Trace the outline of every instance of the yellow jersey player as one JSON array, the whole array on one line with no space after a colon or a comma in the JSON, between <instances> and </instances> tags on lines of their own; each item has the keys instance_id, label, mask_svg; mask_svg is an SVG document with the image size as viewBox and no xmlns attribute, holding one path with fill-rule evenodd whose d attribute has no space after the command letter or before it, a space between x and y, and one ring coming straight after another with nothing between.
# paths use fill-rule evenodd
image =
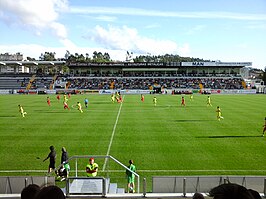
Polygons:
<instances>
[{"instance_id":1,"label":"yellow jersey player","mask_svg":"<svg viewBox=\"0 0 266 199\"><path fill-rule=\"evenodd\" d=\"M77 106L79 111L81 112L79 113L83 113L82 106L80 102L77 102Z\"/></svg>"},{"instance_id":2,"label":"yellow jersey player","mask_svg":"<svg viewBox=\"0 0 266 199\"><path fill-rule=\"evenodd\" d=\"M153 101L154 106L158 105L157 104L157 98L155 97L154 96Z\"/></svg>"},{"instance_id":3,"label":"yellow jersey player","mask_svg":"<svg viewBox=\"0 0 266 199\"><path fill-rule=\"evenodd\" d=\"M24 112L24 111L23 107L20 105L18 105L19 111L21 113L22 117L26 117L24 116L28 113Z\"/></svg>"},{"instance_id":4,"label":"yellow jersey player","mask_svg":"<svg viewBox=\"0 0 266 199\"><path fill-rule=\"evenodd\" d=\"M115 94L115 98L119 98L120 94L120 92L116 92Z\"/></svg>"},{"instance_id":5,"label":"yellow jersey player","mask_svg":"<svg viewBox=\"0 0 266 199\"><path fill-rule=\"evenodd\" d=\"M63 102L63 103L67 103L68 101L68 100L65 96Z\"/></svg>"},{"instance_id":6,"label":"yellow jersey player","mask_svg":"<svg viewBox=\"0 0 266 199\"><path fill-rule=\"evenodd\" d=\"M221 110L219 106L218 105L216 110L217 114L217 120L221 121L220 120L220 119L224 119L225 118L221 116Z\"/></svg>"},{"instance_id":7,"label":"yellow jersey player","mask_svg":"<svg viewBox=\"0 0 266 199\"><path fill-rule=\"evenodd\" d=\"M111 98L112 103L116 102L115 101L115 95L113 94L112 93Z\"/></svg>"},{"instance_id":8,"label":"yellow jersey player","mask_svg":"<svg viewBox=\"0 0 266 199\"><path fill-rule=\"evenodd\" d=\"M211 101L211 99L209 95L207 98L207 107L210 106L212 106Z\"/></svg>"},{"instance_id":9,"label":"yellow jersey player","mask_svg":"<svg viewBox=\"0 0 266 199\"><path fill-rule=\"evenodd\" d=\"M190 97L190 101L193 101L193 94L191 94Z\"/></svg>"}]
</instances>

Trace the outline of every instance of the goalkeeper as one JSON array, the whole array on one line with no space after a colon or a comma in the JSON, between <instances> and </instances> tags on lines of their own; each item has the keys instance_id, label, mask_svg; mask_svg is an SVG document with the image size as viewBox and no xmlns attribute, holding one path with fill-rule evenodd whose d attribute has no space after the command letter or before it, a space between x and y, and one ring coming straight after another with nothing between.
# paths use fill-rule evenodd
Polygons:
<instances>
[{"instance_id":1,"label":"goalkeeper","mask_svg":"<svg viewBox=\"0 0 266 199\"><path fill-rule=\"evenodd\" d=\"M128 183L128 188L127 192L129 193L133 193L135 192L134 188L135 190L135 185L134 180L135 182L135 175L130 171L136 172L136 168L134 164L133 165L133 160L129 160L129 164L131 165L128 166L129 170L126 170L127 179Z\"/></svg>"}]
</instances>

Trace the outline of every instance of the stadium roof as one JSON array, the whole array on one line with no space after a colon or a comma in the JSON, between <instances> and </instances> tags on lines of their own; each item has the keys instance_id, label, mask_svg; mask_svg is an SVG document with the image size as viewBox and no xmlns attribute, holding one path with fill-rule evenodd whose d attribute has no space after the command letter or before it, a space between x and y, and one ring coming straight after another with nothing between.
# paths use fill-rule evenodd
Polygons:
<instances>
[{"instance_id":1,"label":"stadium roof","mask_svg":"<svg viewBox=\"0 0 266 199\"><path fill-rule=\"evenodd\" d=\"M65 61L0 61L0 65L25 65L23 66L32 65L62 65L66 63Z\"/></svg>"},{"instance_id":2,"label":"stadium roof","mask_svg":"<svg viewBox=\"0 0 266 199\"><path fill-rule=\"evenodd\" d=\"M167 67L167 68L188 67L212 67L233 68L241 68L247 66L252 66L252 62L110 62L104 63L84 62L72 62L67 65L71 68L80 68L93 67L97 68L108 67L112 67L133 68L145 68L150 67L163 68Z\"/></svg>"}]
</instances>

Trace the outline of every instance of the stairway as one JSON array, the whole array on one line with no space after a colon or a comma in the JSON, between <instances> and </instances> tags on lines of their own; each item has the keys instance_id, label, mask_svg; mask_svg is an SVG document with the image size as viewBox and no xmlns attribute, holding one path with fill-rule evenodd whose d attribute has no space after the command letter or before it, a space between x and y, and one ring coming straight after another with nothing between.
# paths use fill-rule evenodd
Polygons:
<instances>
[{"instance_id":1,"label":"stairway","mask_svg":"<svg viewBox=\"0 0 266 199\"><path fill-rule=\"evenodd\" d=\"M57 74L56 76L55 74L50 84L50 87L49 87L51 91L54 87L54 82L55 82L57 78Z\"/></svg>"},{"instance_id":2,"label":"stairway","mask_svg":"<svg viewBox=\"0 0 266 199\"><path fill-rule=\"evenodd\" d=\"M69 189L69 193L72 194L98 194L102 193L102 179L98 179L88 178L88 180L86 179L74 179L72 183L70 183ZM125 189L123 188L118 188L117 183L110 183L110 179L108 177L106 180L106 193L109 194L120 194L125 193Z\"/></svg>"},{"instance_id":3,"label":"stairway","mask_svg":"<svg viewBox=\"0 0 266 199\"><path fill-rule=\"evenodd\" d=\"M118 188L117 183L110 183L109 186L108 192L106 193L112 194L116 194L117 193L122 194L120 193L125 193L125 189L123 188Z\"/></svg>"},{"instance_id":4,"label":"stairway","mask_svg":"<svg viewBox=\"0 0 266 199\"><path fill-rule=\"evenodd\" d=\"M30 90L32 86L32 84L34 81L36 77L36 75L32 75L32 76L28 84L27 85L26 90Z\"/></svg>"}]
</instances>

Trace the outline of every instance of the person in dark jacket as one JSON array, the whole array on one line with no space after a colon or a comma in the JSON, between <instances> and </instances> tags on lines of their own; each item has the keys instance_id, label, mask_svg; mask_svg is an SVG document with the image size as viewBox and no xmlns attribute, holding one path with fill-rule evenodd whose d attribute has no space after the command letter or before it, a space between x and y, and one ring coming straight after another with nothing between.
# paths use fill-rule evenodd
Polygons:
<instances>
[{"instance_id":1,"label":"person in dark jacket","mask_svg":"<svg viewBox=\"0 0 266 199\"><path fill-rule=\"evenodd\" d=\"M48 169L48 173L50 173L54 170L55 170L56 153L54 146L50 146L49 149L50 149L50 153L48 155L43 161L43 162L47 160L48 159L50 159L50 163Z\"/></svg>"},{"instance_id":2,"label":"person in dark jacket","mask_svg":"<svg viewBox=\"0 0 266 199\"><path fill-rule=\"evenodd\" d=\"M69 162L68 161L68 152L67 152L65 147L62 147L62 151L61 160L61 164Z\"/></svg>"},{"instance_id":3,"label":"person in dark jacket","mask_svg":"<svg viewBox=\"0 0 266 199\"><path fill-rule=\"evenodd\" d=\"M57 176L57 180L63 181L64 180L67 178L68 178L69 173L70 169L70 166L68 160L69 156L68 158L68 153L65 147L62 147L61 163L61 165L58 171L56 171Z\"/></svg>"}]
</instances>

